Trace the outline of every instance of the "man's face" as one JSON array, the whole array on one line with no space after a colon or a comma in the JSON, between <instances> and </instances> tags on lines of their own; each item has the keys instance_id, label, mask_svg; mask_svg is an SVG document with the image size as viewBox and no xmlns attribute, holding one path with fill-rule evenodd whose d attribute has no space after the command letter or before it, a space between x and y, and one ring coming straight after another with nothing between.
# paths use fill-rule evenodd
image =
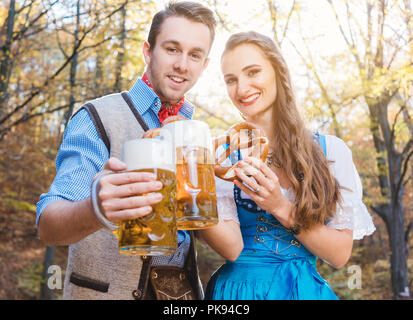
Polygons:
<instances>
[{"instance_id":1,"label":"man's face","mask_svg":"<svg viewBox=\"0 0 413 320\"><path fill-rule=\"evenodd\" d=\"M150 48L146 41L144 45L143 51L147 68L146 72L153 89L157 94L162 102L167 102L174 104L180 100L184 95L188 91L192 88L209 62L207 57L211 44L211 36L209 28L205 25L201 23L194 22L182 17L169 17L162 24L160 33L156 36L156 43L154 48Z\"/></svg>"}]
</instances>

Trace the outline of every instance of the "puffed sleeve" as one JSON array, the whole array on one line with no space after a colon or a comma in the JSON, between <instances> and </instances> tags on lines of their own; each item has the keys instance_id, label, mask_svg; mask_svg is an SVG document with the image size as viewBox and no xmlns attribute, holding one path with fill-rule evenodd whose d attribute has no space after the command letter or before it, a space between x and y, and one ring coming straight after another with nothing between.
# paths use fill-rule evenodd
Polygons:
<instances>
[{"instance_id":1,"label":"puffed sleeve","mask_svg":"<svg viewBox=\"0 0 413 320\"><path fill-rule=\"evenodd\" d=\"M334 136L327 135L326 139L327 159L331 160L330 169L341 187L341 193L342 201L338 207L335 216L326 223L327 226L337 229L349 229L353 231L353 240L360 240L365 236L370 235L376 230L372 220L371 216L362 200L362 186L360 178L353 161L352 152L342 140Z\"/></svg>"}]
</instances>

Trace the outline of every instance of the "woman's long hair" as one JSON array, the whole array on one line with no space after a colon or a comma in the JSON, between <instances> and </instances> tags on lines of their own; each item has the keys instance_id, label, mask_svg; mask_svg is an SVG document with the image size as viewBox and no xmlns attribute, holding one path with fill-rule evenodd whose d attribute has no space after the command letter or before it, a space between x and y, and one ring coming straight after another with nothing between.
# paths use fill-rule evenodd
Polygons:
<instances>
[{"instance_id":1,"label":"woman's long hair","mask_svg":"<svg viewBox=\"0 0 413 320\"><path fill-rule=\"evenodd\" d=\"M312 132L306 128L297 108L287 65L281 54L279 47L268 37L256 32L251 31L234 34L228 40L223 54L243 44L251 44L257 46L265 55L272 65L276 75L277 95L273 105L274 123L274 133L276 148L275 160L285 171L295 190L296 222L306 231L317 224L324 223L335 214L337 205L341 198L338 183L329 170L328 162L321 147L314 139Z\"/></svg>"}]
</instances>

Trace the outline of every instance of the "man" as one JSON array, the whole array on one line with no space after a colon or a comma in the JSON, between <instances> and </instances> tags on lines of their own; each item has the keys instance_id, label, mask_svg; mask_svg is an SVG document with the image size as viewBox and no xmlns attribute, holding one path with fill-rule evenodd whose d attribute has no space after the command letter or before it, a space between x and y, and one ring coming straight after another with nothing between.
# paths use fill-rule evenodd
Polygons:
<instances>
[{"instance_id":1,"label":"man","mask_svg":"<svg viewBox=\"0 0 413 320\"><path fill-rule=\"evenodd\" d=\"M167 116L179 114L191 119L194 107L184 99L184 94L192 88L208 64L208 55L214 38L216 22L211 11L198 3L179 2L170 4L154 16L148 38L142 49L147 67L142 79L138 79L129 92L106 96L89 102L74 115L68 125L56 159L57 175L48 193L42 195L37 205L37 224L39 237L46 245L69 245L69 254L64 289L64 299L151 299L178 298L202 299L202 292L196 266L193 237L187 231L178 231L178 248L174 255L149 258L119 254L116 239L110 230L120 221L141 217L151 212L151 206L161 200L161 195L157 193L163 185L150 173L121 173L127 166L119 160L120 149L124 141L141 137L144 131L159 126ZM164 288L159 289L155 280L165 276L168 283L176 283L171 290L182 288L181 292L171 292Z\"/></svg>"}]
</instances>

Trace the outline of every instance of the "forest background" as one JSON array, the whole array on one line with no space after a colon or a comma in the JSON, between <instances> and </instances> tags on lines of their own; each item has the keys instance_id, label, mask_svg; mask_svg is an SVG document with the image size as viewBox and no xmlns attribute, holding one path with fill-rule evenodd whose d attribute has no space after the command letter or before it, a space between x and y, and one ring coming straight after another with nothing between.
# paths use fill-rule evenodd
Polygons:
<instances>
[{"instance_id":1,"label":"forest background","mask_svg":"<svg viewBox=\"0 0 413 320\"><path fill-rule=\"evenodd\" d=\"M219 22L216 40L211 52L211 64L187 97L198 107L194 117L207 122L216 135L241 119L226 95L219 69L220 52L230 33L252 29L269 35L280 45L290 69L300 108L310 128L325 134L333 134L344 140L353 152L353 158L362 180L364 200L376 226L374 234L354 243L352 257L346 266L337 271L319 260L318 270L341 299L411 299L413 272L413 260L410 255L413 214L412 158L413 150L413 28L412 0L259 0L255 1L225 0L199 1L213 9ZM35 226L36 204L41 194L47 192L55 174L54 162L65 127L71 115L86 101L107 94L129 89L145 69L141 51L153 14L164 6L167 1L137 0L0 0L0 299L61 299L61 290L49 290L47 286L51 264L60 267L63 273L66 267L67 247L46 247L38 240ZM199 264L203 285L223 260L208 248L198 245Z\"/></svg>"}]
</instances>

